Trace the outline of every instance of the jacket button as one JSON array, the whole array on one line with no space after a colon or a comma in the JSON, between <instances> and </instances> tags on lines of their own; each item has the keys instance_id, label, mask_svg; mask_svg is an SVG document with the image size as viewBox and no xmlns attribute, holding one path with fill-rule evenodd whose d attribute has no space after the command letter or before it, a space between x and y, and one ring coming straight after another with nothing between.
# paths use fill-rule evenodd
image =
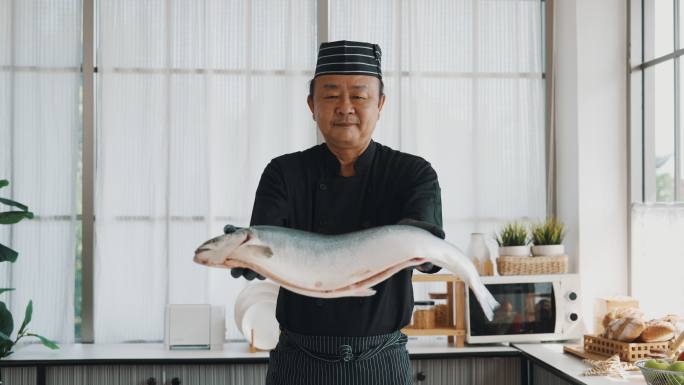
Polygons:
<instances>
[{"instance_id":1,"label":"jacket button","mask_svg":"<svg viewBox=\"0 0 684 385\"><path fill-rule=\"evenodd\" d=\"M322 182L319 186L320 190L327 190L327 185L323 183Z\"/></svg>"}]
</instances>

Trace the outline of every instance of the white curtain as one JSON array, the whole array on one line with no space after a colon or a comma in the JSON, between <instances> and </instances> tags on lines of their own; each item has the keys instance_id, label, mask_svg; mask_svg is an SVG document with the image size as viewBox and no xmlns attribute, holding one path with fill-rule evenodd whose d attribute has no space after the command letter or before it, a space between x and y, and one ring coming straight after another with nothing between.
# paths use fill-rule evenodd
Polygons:
<instances>
[{"instance_id":1,"label":"white curtain","mask_svg":"<svg viewBox=\"0 0 684 385\"><path fill-rule=\"evenodd\" d=\"M95 342L112 342L162 339L164 306L169 303L208 303L225 305L229 339L241 338L233 322L233 302L246 280L231 278L227 270L211 269L192 263L193 250L204 240L221 233L224 223L248 226L254 195L261 172L271 158L316 145L316 130L305 102L307 89L316 60L316 0L146 1L100 1L97 23L99 27L96 200Z\"/></svg>"},{"instance_id":2,"label":"white curtain","mask_svg":"<svg viewBox=\"0 0 684 385\"><path fill-rule=\"evenodd\" d=\"M376 42L383 48L383 68L387 100L375 133L376 140L397 149L422 156L431 162L438 174L442 190L444 224L448 240L466 250L471 232L493 232L504 222L512 219L531 220L543 219L546 211L544 123L544 90L542 52L542 3L537 0L438 0L427 3L417 0L347 1L331 1L330 38Z\"/></svg>"},{"instance_id":3,"label":"white curtain","mask_svg":"<svg viewBox=\"0 0 684 385\"><path fill-rule=\"evenodd\" d=\"M162 339L164 306L168 303L210 303L227 305L228 339L241 338L232 322L233 301L245 281L230 278L228 272L192 264L193 249L206 238L219 234L224 223L247 225L258 178L269 159L284 153L304 149L316 143L316 130L305 102L308 83L316 63L316 0L193 1L101 1L99 11L96 223L95 336L97 342ZM379 43L382 47L387 101L374 138L381 143L427 158L437 170L441 182L445 225L449 240L465 250L471 231L492 231L505 220L545 217L545 197L541 1L519 1L447 0L430 2L345 0L330 2L329 40L347 39Z\"/></svg>"},{"instance_id":4,"label":"white curtain","mask_svg":"<svg viewBox=\"0 0 684 385\"><path fill-rule=\"evenodd\" d=\"M684 265L684 204L652 204L634 203L631 210L631 264L630 268L631 294L640 301L640 306L649 318L659 318L669 314L681 314L684 307L684 287L680 284Z\"/></svg>"},{"instance_id":5,"label":"white curtain","mask_svg":"<svg viewBox=\"0 0 684 385\"><path fill-rule=\"evenodd\" d=\"M25 220L10 227L0 225L0 241L19 252L17 263L0 263L0 287L13 287L17 290L2 295L2 300L8 303L15 320L15 333L23 319L26 305L32 298L34 310L29 329L63 343L74 342L74 308L76 237L77 214L80 214L78 176L81 129L80 110L81 64L81 0L5 0L0 2L0 179L9 179L12 185L0 190L0 196L9 197L26 204L37 216L32 220Z\"/></svg>"},{"instance_id":6,"label":"white curtain","mask_svg":"<svg viewBox=\"0 0 684 385\"><path fill-rule=\"evenodd\" d=\"M447 240L466 252L471 232L485 232L493 259L497 252L494 234L504 223L511 220L533 221L545 218L546 204L544 106L542 2L534 0L438 0L427 3L419 0L347 1L331 1L330 39L370 41L380 44L383 51L383 74L387 99L375 132L376 140L393 148L419 155L431 162L437 173L442 190L443 219ZM418 300L428 299L428 292L444 292L443 284L414 284L414 297Z\"/></svg>"}]
</instances>

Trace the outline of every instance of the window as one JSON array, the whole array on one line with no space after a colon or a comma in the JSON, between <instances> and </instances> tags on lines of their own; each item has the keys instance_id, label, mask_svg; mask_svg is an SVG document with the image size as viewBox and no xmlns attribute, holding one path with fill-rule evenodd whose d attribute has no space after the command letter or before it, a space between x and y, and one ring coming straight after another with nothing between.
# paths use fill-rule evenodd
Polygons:
<instances>
[{"instance_id":1,"label":"window","mask_svg":"<svg viewBox=\"0 0 684 385\"><path fill-rule=\"evenodd\" d=\"M682 29L680 25L682 12L679 0L665 1L646 0L631 2L631 56L630 61L631 71L632 115L631 119L632 133L633 182L632 193L633 201L660 202L684 201L684 180L682 174L683 163L681 153L682 148L681 121L682 108L681 85L681 37Z\"/></svg>"},{"instance_id":2,"label":"window","mask_svg":"<svg viewBox=\"0 0 684 385\"><path fill-rule=\"evenodd\" d=\"M683 257L681 235L684 230L684 181L683 177L681 116L683 108L681 90L682 80L682 39L683 3L679 0L633 0L630 4L631 54L630 58L631 126L631 225L630 294L638 298L648 316L659 317L683 306L682 296L665 294L683 292L670 284L680 279L678 271Z\"/></svg>"},{"instance_id":3,"label":"window","mask_svg":"<svg viewBox=\"0 0 684 385\"><path fill-rule=\"evenodd\" d=\"M142 1L84 1L84 7L94 4L92 28L82 34L93 39L93 47L84 47L81 38L81 3L65 0L69 14L35 0L3 3L14 23L0 22L0 47L0 119L11 119L0 123L0 171L15 181L14 195L65 228L45 235L27 227L0 234L3 240L10 239L25 256L35 247L57 265L25 265L26 275L18 275L20 263L5 274L34 290L16 291L37 298L37 292L45 292L45 315L40 315L41 303L36 303L36 329L61 342L83 339L104 342L162 340L164 306L169 303L203 302L227 305L228 339L242 338L232 322L232 302L246 282L229 278L228 272L192 264L192 252L199 243L221 231L223 224L247 225L255 191L262 170L272 157L314 146L319 138L305 102L316 59L318 39L377 41L383 49L383 69L388 99L374 137L380 143L427 158L437 170L442 187L443 213L448 240L466 249L471 231L491 231L510 219L539 219L546 216L544 10L543 0L510 0L436 1L427 6L421 1L250 0L187 2L160 0ZM23 25L29 31L59 27L71 52L54 45L54 53L73 52L66 63L57 57L44 67L16 62L23 42ZM91 280L93 304L83 307L84 335L80 335L80 278ZM78 313L58 329L44 329L56 314L72 314L74 306ZM79 228L81 207L89 199L94 199L94 221L84 218L84 228ZM94 71L81 74L81 54L94 56ZM51 109L33 109L34 90L39 90ZM81 146L85 131L94 135L93 149ZM42 284L56 278L65 287L58 292ZM42 123L57 123L66 120L61 131L48 131ZM32 35L36 41L35 56L50 43ZM49 210L41 203L59 198L59 210ZM42 172L22 179L35 164L39 158ZM84 262L93 262L94 271L80 271ZM32 83L21 83L27 73L38 78ZM92 91L80 77L95 79ZM31 131L23 128L33 119L39 121ZM82 110L94 112L92 125ZM51 15L50 23L35 15ZM65 293L70 301L55 301ZM82 198L80 180L87 185Z\"/></svg>"}]
</instances>

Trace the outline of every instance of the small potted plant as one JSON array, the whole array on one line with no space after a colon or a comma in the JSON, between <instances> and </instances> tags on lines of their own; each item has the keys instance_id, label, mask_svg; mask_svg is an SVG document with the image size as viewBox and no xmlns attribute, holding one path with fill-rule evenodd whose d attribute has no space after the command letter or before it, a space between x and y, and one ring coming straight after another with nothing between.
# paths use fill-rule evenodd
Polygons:
<instances>
[{"instance_id":1,"label":"small potted plant","mask_svg":"<svg viewBox=\"0 0 684 385\"><path fill-rule=\"evenodd\" d=\"M530 255L529 239L527 229L523 224L515 222L506 225L498 235L496 240L499 247L499 256L513 256L526 257Z\"/></svg>"},{"instance_id":2,"label":"small potted plant","mask_svg":"<svg viewBox=\"0 0 684 385\"><path fill-rule=\"evenodd\" d=\"M565 251L562 243L565 235L564 224L556 219L554 218L548 218L545 222L537 224L532 227L532 242L533 240L532 252L534 256L555 256L564 255Z\"/></svg>"}]
</instances>

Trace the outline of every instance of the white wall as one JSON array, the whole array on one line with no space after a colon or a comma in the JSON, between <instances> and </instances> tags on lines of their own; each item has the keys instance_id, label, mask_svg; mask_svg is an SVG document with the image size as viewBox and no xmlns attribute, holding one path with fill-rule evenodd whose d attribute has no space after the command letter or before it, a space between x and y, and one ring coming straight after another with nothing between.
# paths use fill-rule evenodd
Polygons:
<instances>
[{"instance_id":1,"label":"white wall","mask_svg":"<svg viewBox=\"0 0 684 385\"><path fill-rule=\"evenodd\" d=\"M596 297L619 294L627 294L628 236L626 103L627 9L625 0L558 0L556 4L557 100L558 214L568 227L566 243L572 257L571 270L580 273L582 286L584 315L587 326L593 329L593 308Z\"/></svg>"}]
</instances>

